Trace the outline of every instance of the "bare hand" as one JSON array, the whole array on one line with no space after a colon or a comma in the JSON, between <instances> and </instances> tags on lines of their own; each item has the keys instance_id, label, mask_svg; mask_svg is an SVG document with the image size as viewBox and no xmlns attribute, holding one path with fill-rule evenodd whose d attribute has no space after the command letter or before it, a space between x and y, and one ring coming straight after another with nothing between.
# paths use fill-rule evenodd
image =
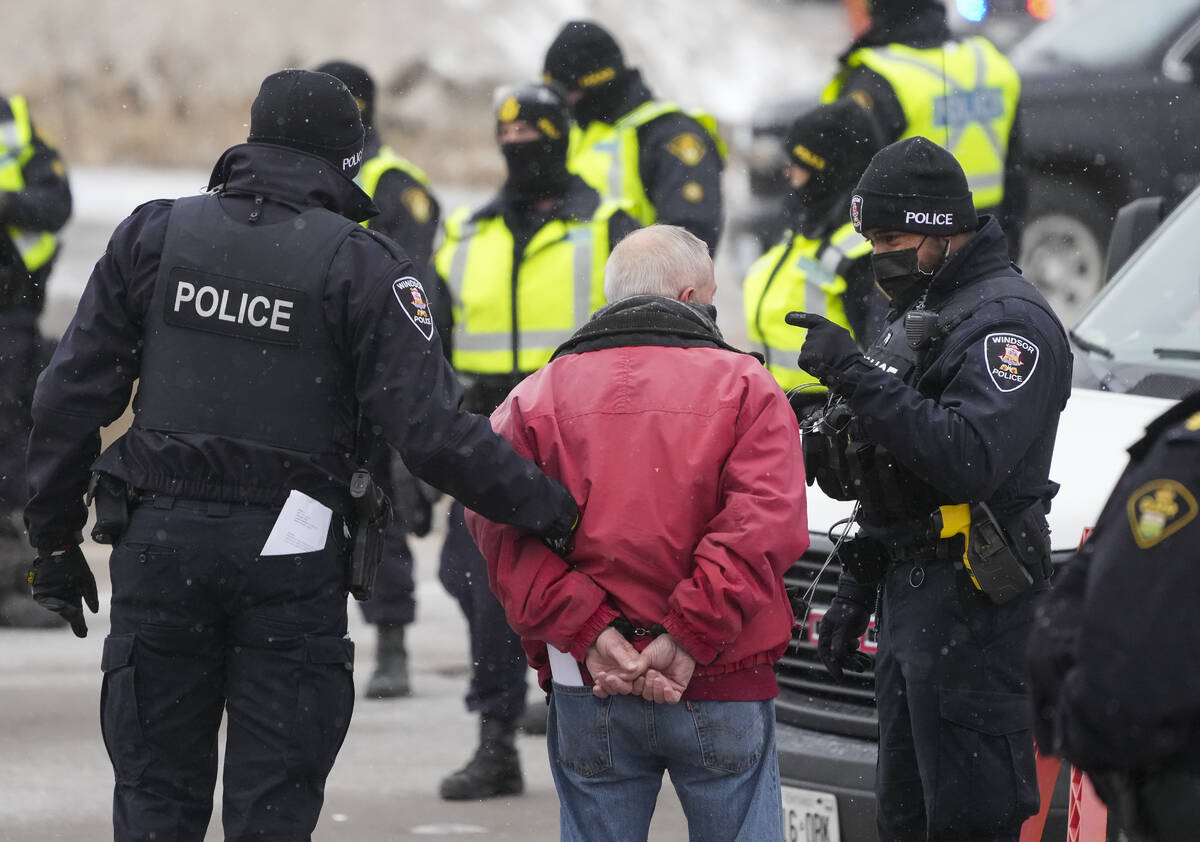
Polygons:
<instances>
[{"instance_id":1,"label":"bare hand","mask_svg":"<svg viewBox=\"0 0 1200 842\"><path fill-rule=\"evenodd\" d=\"M632 692L649 701L673 704L678 703L691 680L696 664L695 659L668 634L663 634L654 639L648 647L642 651L641 656L647 667L643 676L633 682Z\"/></svg>"},{"instance_id":2,"label":"bare hand","mask_svg":"<svg viewBox=\"0 0 1200 842\"><path fill-rule=\"evenodd\" d=\"M604 629L586 653L585 664L594 681L593 693L601 699L612 695L632 693L634 681L647 670L647 661L616 629L609 627Z\"/></svg>"}]
</instances>

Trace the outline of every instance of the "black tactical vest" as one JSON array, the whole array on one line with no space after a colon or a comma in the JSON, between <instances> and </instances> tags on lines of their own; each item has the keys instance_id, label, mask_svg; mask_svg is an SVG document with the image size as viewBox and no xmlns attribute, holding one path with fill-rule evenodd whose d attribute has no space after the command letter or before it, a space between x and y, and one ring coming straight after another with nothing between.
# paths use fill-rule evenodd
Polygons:
<instances>
[{"instance_id":1,"label":"black tactical vest","mask_svg":"<svg viewBox=\"0 0 1200 842\"><path fill-rule=\"evenodd\" d=\"M844 405L835 407L805 431L804 442L806 469L827 495L840 500L861 500L864 519L880 522L903 520L930 513L936 506L970 501L950 500L898 462L886 449L870 440ZM964 320L986 302L1003 298L1020 298L1054 315L1022 278L1002 276L955 291L937 311L910 310L887 325L864 354L868 361L914 388L931 361L940 353L942 341Z\"/></svg>"},{"instance_id":2,"label":"black tactical vest","mask_svg":"<svg viewBox=\"0 0 1200 842\"><path fill-rule=\"evenodd\" d=\"M176 199L170 215L160 265L145 326L140 381L135 402L135 426L158 431L194 433L254 441L278 448L314 453L353 449L355 408L351 384L324 322L322 296L329 265L338 247L356 225L331 211L316 208L276 224L249 224L228 218L215 195Z\"/></svg>"}]
</instances>

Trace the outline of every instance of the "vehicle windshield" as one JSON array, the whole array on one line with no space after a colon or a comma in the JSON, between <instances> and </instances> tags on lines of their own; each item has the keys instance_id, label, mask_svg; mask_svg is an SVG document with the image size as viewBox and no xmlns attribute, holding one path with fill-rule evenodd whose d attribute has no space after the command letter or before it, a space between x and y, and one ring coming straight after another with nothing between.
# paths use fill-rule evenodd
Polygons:
<instances>
[{"instance_id":1,"label":"vehicle windshield","mask_svg":"<svg viewBox=\"0 0 1200 842\"><path fill-rule=\"evenodd\" d=\"M1116 363L1133 363L1164 371L1173 371L1193 377L1200 375L1200 237L1195 236L1200 227L1200 191L1196 191L1155 233L1122 268L1081 319L1073 332L1081 348L1105 357Z\"/></svg>"},{"instance_id":2,"label":"vehicle windshield","mask_svg":"<svg viewBox=\"0 0 1200 842\"><path fill-rule=\"evenodd\" d=\"M1200 11L1199 0L1154 0L1151 14L1148 5L1127 0L1091 0L1072 7L1034 30L1012 50L1011 57L1018 65L1028 59L1043 58L1091 69L1098 69L1137 62L1183 25L1186 19Z\"/></svg>"}]
</instances>

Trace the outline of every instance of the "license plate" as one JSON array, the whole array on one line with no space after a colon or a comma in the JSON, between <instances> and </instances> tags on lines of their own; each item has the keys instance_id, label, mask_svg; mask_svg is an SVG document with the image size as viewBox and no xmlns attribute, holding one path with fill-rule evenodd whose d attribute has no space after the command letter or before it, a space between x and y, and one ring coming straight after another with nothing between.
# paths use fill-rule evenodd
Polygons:
<instances>
[{"instance_id":1,"label":"license plate","mask_svg":"<svg viewBox=\"0 0 1200 842\"><path fill-rule=\"evenodd\" d=\"M836 795L784 785L782 791L785 832L785 842L840 842Z\"/></svg>"}]
</instances>

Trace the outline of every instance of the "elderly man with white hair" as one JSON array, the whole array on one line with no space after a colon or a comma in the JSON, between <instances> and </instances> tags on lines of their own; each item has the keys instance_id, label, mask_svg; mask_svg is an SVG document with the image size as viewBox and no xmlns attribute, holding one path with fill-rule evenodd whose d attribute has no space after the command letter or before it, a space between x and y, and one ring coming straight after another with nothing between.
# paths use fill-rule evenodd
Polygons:
<instances>
[{"instance_id":1,"label":"elderly man with white hair","mask_svg":"<svg viewBox=\"0 0 1200 842\"><path fill-rule=\"evenodd\" d=\"M790 640L793 616L781 577L807 547L805 485L797 422L782 392L758 360L725 344L715 324L713 267L706 245L681 227L657 225L630 234L614 249L604 269L607 304L557 350L551 363L519 384L492 416L492 424L515 448L576 494L584 512L569 561L554 554L541 542L472 514L468 524L488 563L489 580L551 700L548 751L561 805L562 839L645 839L664 771L669 771L696 841L783 838L773 700L778 692L773 667Z\"/></svg>"}]
</instances>

